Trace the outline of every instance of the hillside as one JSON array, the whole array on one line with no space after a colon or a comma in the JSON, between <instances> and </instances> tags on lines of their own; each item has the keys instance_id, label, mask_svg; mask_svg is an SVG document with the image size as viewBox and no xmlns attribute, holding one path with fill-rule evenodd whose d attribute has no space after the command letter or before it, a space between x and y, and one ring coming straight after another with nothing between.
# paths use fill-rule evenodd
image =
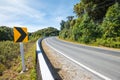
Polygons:
<instances>
[{"instance_id":1,"label":"hillside","mask_svg":"<svg viewBox=\"0 0 120 80\"><path fill-rule=\"evenodd\" d=\"M40 37L45 37L54 36L58 36L59 34L59 30L56 30L58 29L51 27L47 27L49 28L45 28L32 33L30 33L30 37L28 38L33 39L38 39Z\"/></svg>"},{"instance_id":2,"label":"hillside","mask_svg":"<svg viewBox=\"0 0 120 80\"><path fill-rule=\"evenodd\" d=\"M94 45L99 46L103 46L115 48L120 48L120 15L120 4L119 0L101 0L103 1L95 0L80 0L80 2L74 5L74 13L76 14L77 18L74 18L74 16L70 16L66 17L69 19L67 21L63 20L61 21L60 26L61 24L61 29L60 33L59 38L64 39L71 41L79 42L80 43Z\"/></svg>"}]
</instances>

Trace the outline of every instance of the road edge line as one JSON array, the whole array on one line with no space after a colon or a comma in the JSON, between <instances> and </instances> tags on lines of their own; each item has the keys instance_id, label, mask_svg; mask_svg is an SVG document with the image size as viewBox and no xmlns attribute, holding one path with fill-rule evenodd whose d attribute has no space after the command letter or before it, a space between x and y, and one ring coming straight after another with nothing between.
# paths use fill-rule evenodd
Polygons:
<instances>
[{"instance_id":1,"label":"road edge line","mask_svg":"<svg viewBox=\"0 0 120 80\"><path fill-rule=\"evenodd\" d=\"M45 43L54 50L61 54L65 57L77 64L91 72L96 75L106 80L113 80L105 76L94 70L93 70L90 68L86 66L81 63L80 63L77 61L64 54L50 45L48 44L46 39L45 38Z\"/></svg>"}]
</instances>

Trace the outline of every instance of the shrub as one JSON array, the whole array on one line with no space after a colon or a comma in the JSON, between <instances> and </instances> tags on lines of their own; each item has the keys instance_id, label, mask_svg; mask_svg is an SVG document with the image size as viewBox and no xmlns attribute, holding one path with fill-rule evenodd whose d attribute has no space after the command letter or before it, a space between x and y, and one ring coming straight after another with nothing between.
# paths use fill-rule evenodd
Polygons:
<instances>
[{"instance_id":1,"label":"shrub","mask_svg":"<svg viewBox=\"0 0 120 80\"><path fill-rule=\"evenodd\" d=\"M102 35L103 33L102 40L103 40L107 43L103 44L101 44L106 46L109 47L120 48L119 43L120 45L120 4L117 3L115 4L110 7L109 8L106 14L106 17L105 17L101 26L102 30Z\"/></svg>"},{"instance_id":2,"label":"shrub","mask_svg":"<svg viewBox=\"0 0 120 80\"><path fill-rule=\"evenodd\" d=\"M117 3L113 5L114 6L109 7L108 12L107 10L106 16L103 22L101 28L102 26L103 32L103 37L106 38L113 38L120 37L120 4Z\"/></svg>"},{"instance_id":3,"label":"shrub","mask_svg":"<svg viewBox=\"0 0 120 80\"><path fill-rule=\"evenodd\" d=\"M0 72L2 73L5 69L9 69L10 68L12 63L11 63L14 59L18 57L19 51L19 46L16 42L16 44L10 41L3 41L1 42L0 43L0 65L1 63L0 68Z\"/></svg>"},{"instance_id":4,"label":"shrub","mask_svg":"<svg viewBox=\"0 0 120 80\"><path fill-rule=\"evenodd\" d=\"M4 65L0 63L0 76L2 76L3 71L6 69Z\"/></svg>"}]
</instances>

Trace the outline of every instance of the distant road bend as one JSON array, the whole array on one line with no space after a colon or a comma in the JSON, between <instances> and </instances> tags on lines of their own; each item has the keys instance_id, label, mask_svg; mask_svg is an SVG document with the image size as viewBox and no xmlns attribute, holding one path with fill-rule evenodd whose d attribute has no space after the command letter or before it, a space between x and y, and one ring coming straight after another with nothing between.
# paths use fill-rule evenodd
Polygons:
<instances>
[{"instance_id":1,"label":"distant road bend","mask_svg":"<svg viewBox=\"0 0 120 80\"><path fill-rule=\"evenodd\" d=\"M55 37L52 37L44 39L45 40L47 45L58 52L62 54L66 57L73 61L74 62L88 70L96 75L100 77L104 80L104 79L107 80L120 80L120 51L116 51L108 50L100 48L96 48L87 46L79 45L80 44L75 44L63 41L60 40Z\"/></svg>"}]
</instances>

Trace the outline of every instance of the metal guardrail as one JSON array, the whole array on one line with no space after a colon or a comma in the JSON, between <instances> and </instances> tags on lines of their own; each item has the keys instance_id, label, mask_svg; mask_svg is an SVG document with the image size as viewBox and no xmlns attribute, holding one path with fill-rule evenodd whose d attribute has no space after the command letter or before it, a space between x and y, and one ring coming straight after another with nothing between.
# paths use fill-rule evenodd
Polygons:
<instances>
[{"instance_id":1,"label":"metal guardrail","mask_svg":"<svg viewBox=\"0 0 120 80\"><path fill-rule=\"evenodd\" d=\"M37 68L38 80L42 80L40 79L45 80L54 80L54 78L51 72L50 71L50 70L44 58L44 56L42 52L41 45L42 39L38 39L38 41L36 43L36 56Z\"/></svg>"}]
</instances>

